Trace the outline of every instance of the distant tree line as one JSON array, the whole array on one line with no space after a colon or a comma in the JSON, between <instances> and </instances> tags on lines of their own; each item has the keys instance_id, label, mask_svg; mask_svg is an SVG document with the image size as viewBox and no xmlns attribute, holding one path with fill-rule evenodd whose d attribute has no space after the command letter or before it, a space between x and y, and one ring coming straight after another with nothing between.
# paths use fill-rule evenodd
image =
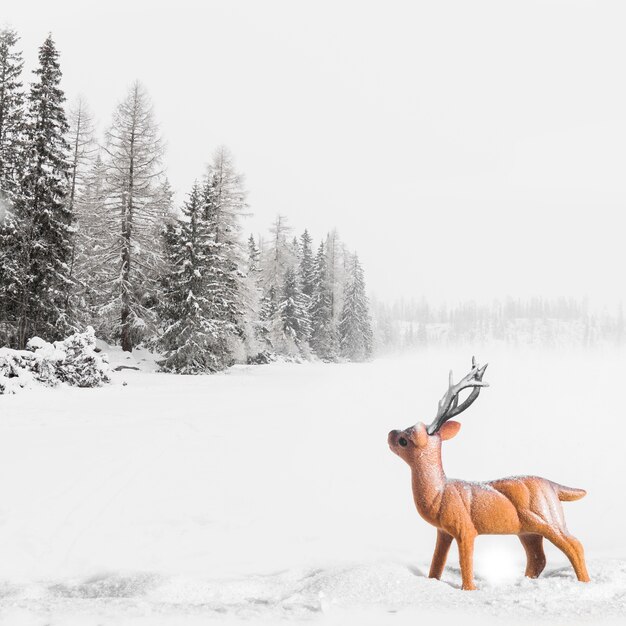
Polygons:
<instances>
[{"instance_id":1,"label":"distant tree line","mask_svg":"<svg viewBox=\"0 0 626 626\"><path fill-rule=\"evenodd\" d=\"M374 301L372 306L375 323L375 333L377 350L384 351L419 349L432 345L497 341L509 344L539 344L547 346L581 345L587 347L602 344L622 345L626 337L626 331L623 308L620 303L613 311L606 308L600 311L591 308L587 299L534 297L526 299L509 297L484 304L468 301L449 306L444 305L432 306L426 299L398 300L391 304Z\"/></svg>"},{"instance_id":2,"label":"distant tree line","mask_svg":"<svg viewBox=\"0 0 626 626\"><path fill-rule=\"evenodd\" d=\"M0 30L0 344L22 349L34 335L52 342L91 325L99 337L130 351L141 342L163 353L162 369L182 373L214 372L237 362L265 362L279 355L297 358L316 357L326 361L367 359L372 355L373 337L363 271L357 255L347 249L334 230L315 246L308 230L294 238L284 216L277 216L268 237L244 238L242 222L248 211L243 181L227 148L217 148L206 173L194 183L181 208L176 206L164 169L164 147L149 97L140 82L135 82L117 107L102 141L97 141L93 117L84 101L79 99L66 113L58 51L50 35L41 46L32 84L25 91L22 81L23 64L16 33L10 29Z\"/></svg>"}]
</instances>

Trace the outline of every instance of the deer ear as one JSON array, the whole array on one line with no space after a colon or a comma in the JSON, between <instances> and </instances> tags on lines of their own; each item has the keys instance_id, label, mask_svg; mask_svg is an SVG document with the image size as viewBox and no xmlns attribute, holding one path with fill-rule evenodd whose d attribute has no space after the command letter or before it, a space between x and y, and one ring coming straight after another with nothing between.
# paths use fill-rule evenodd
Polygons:
<instances>
[{"instance_id":1,"label":"deer ear","mask_svg":"<svg viewBox=\"0 0 626 626\"><path fill-rule=\"evenodd\" d=\"M442 425L439 431L442 440L447 440L452 438L460 431L461 423L454 421L448 421Z\"/></svg>"}]
</instances>

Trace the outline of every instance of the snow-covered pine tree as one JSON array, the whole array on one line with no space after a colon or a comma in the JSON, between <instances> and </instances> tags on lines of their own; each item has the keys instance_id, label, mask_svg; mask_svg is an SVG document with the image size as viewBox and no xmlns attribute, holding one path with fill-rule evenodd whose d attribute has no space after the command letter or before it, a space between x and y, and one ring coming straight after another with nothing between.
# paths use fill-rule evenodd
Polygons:
<instances>
[{"instance_id":1,"label":"snow-covered pine tree","mask_svg":"<svg viewBox=\"0 0 626 626\"><path fill-rule=\"evenodd\" d=\"M292 266L294 262L293 252L291 247L288 242L287 238L291 230L286 217L278 214L270 229L271 236L268 243L265 247L262 259L263 282L265 293L273 286L276 292L281 290L285 273L288 267Z\"/></svg>"},{"instance_id":2,"label":"snow-covered pine tree","mask_svg":"<svg viewBox=\"0 0 626 626\"><path fill-rule=\"evenodd\" d=\"M279 214L270 228L271 237L263 248L261 256L261 264L263 295L262 304L263 311L270 315L275 313L280 294L283 290L284 278L286 272L289 267L293 267L296 261L293 254L293 250L288 240L291 229L285 216ZM270 319L265 314L262 319ZM276 306L269 305L273 301Z\"/></svg>"},{"instance_id":3,"label":"snow-covered pine tree","mask_svg":"<svg viewBox=\"0 0 626 626\"><path fill-rule=\"evenodd\" d=\"M6 198L0 197L0 347L4 345L18 347L16 318L18 302L16 298L21 272L18 262L19 258L19 235L11 204Z\"/></svg>"},{"instance_id":4,"label":"snow-covered pine tree","mask_svg":"<svg viewBox=\"0 0 626 626\"><path fill-rule=\"evenodd\" d=\"M102 259L111 243L111 238L108 229L110 223L105 212L106 167L102 157L102 151L99 150L82 179L81 184L76 193L75 200L77 227L75 246L74 280L75 286L74 296L76 300L75 306L81 327L93 326L98 336L105 337L110 333L109 319L100 315L99 308L102 302L102 291L110 277L109 268L103 265Z\"/></svg>"},{"instance_id":5,"label":"snow-covered pine tree","mask_svg":"<svg viewBox=\"0 0 626 626\"><path fill-rule=\"evenodd\" d=\"M260 270L260 251L255 239L253 235L251 234L248 239L247 244L248 255L247 262L247 274L254 274Z\"/></svg>"},{"instance_id":6,"label":"snow-covered pine tree","mask_svg":"<svg viewBox=\"0 0 626 626\"><path fill-rule=\"evenodd\" d=\"M307 353L307 344L311 330L308 309L308 301L303 295L299 287L295 267L290 267L286 270L281 298L274 318L280 319L280 335L276 337L276 328L274 332L274 344L278 346L281 352L294 356Z\"/></svg>"},{"instance_id":7,"label":"snow-covered pine tree","mask_svg":"<svg viewBox=\"0 0 626 626\"><path fill-rule=\"evenodd\" d=\"M0 201L11 203L13 194L18 190L20 178L20 149L21 139L24 123L24 97L22 89L21 74L23 66L22 53L14 49L20 37L13 29L5 28L0 30Z\"/></svg>"},{"instance_id":8,"label":"snow-covered pine tree","mask_svg":"<svg viewBox=\"0 0 626 626\"><path fill-rule=\"evenodd\" d=\"M76 221L77 233L73 241L72 251L69 269L69 274L73 284L71 292L68 291L67 307L72 310L72 318L83 320L84 316L81 305L79 301L82 290L77 280L77 264L81 254L79 247L84 239L80 236L81 216L85 212L79 205L84 185L90 172L90 168L98 152L98 148L95 138L95 130L93 117L84 99L79 97L70 109L69 118L70 166L70 189L67 201L70 211L74 214Z\"/></svg>"},{"instance_id":9,"label":"snow-covered pine tree","mask_svg":"<svg viewBox=\"0 0 626 626\"><path fill-rule=\"evenodd\" d=\"M14 49L19 39L15 31L6 28L0 30L0 345L17 345L16 304L16 290L19 282L18 249L18 233L14 215L14 204L21 178L21 138L24 122L24 107L21 77L23 64L21 52Z\"/></svg>"},{"instance_id":10,"label":"snow-covered pine tree","mask_svg":"<svg viewBox=\"0 0 626 626\"><path fill-rule=\"evenodd\" d=\"M260 316L261 325L260 331L267 344L269 350L278 353L292 354L297 351L294 344L287 349L284 345L284 335L282 319L278 308L283 300L285 276L288 269L295 267L296 261L291 243L288 239L291 229L288 224L285 216L279 214L270 228L271 237L263 247L261 256L262 294Z\"/></svg>"},{"instance_id":11,"label":"snow-covered pine tree","mask_svg":"<svg viewBox=\"0 0 626 626\"><path fill-rule=\"evenodd\" d=\"M299 259L298 276L302 293L308 298L312 297L316 280L315 271L315 262L312 249L312 238L306 229L300 238L299 252L300 250Z\"/></svg>"},{"instance_id":12,"label":"snow-covered pine tree","mask_svg":"<svg viewBox=\"0 0 626 626\"><path fill-rule=\"evenodd\" d=\"M247 257L245 267L245 272L243 301L245 310L244 321L244 330L245 356L247 360L256 358L259 352L265 348L264 333L264 327L260 320L261 314L261 300L262 292L261 281L260 250L252 233L247 240Z\"/></svg>"},{"instance_id":13,"label":"snow-covered pine tree","mask_svg":"<svg viewBox=\"0 0 626 626\"><path fill-rule=\"evenodd\" d=\"M260 319L262 323L271 321L270 320L275 316L278 309L278 299L277 290L275 286L272 284L262 297L260 305ZM269 330L269 324L266 324L266 330ZM262 336L268 336L265 331Z\"/></svg>"},{"instance_id":14,"label":"snow-covered pine tree","mask_svg":"<svg viewBox=\"0 0 626 626\"><path fill-rule=\"evenodd\" d=\"M70 191L68 201L70 209L74 209L76 197L80 194L87 173L98 151L98 146L95 140L95 129L93 116L84 98L78 97L69 111L69 142L71 147L70 162Z\"/></svg>"},{"instance_id":15,"label":"snow-covered pine tree","mask_svg":"<svg viewBox=\"0 0 626 626\"><path fill-rule=\"evenodd\" d=\"M24 140L25 144L24 167L18 198L15 203L15 215L19 230L19 244L18 259L20 274L16 297L17 302L18 346L24 348L29 337L36 335L48 340L54 340L67 334L70 325L66 315L67 292L70 287L69 270L74 232L73 215L67 204L69 171L67 134L68 126L63 106L65 97L60 85L62 75L58 59L59 55L52 37L48 36L39 50L39 65L34 72L36 79L31 85L28 98Z\"/></svg>"},{"instance_id":16,"label":"snow-covered pine tree","mask_svg":"<svg viewBox=\"0 0 626 626\"><path fill-rule=\"evenodd\" d=\"M203 218L207 223L212 235L212 241L207 268L206 295L212 319L218 323L222 336L214 345L221 353L215 356L222 363L229 363L244 337L245 294L246 290L244 268L245 262L241 237L241 218L247 214L246 193L243 187L243 177L235 171L231 155L226 148L221 147L215 153L203 187Z\"/></svg>"},{"instance_id":17,"label":"snow-covered pine tree","mask_svg":"<svg viewBox=\"0 0 626 626\"><path fill-rule=\"evenodd\" d=\"M314 281L309 310L311 323L311 330L310 345L317 356L324 361L336 361L339 354L337 334L333 320L331 307L332 301L332 291L328 278L328 266L324 243L321 241L315 258L314 269Z\"/></svg>"},{"instance_id":18,"label":"snow-covered pine tree","mask_svg":"<svg viewBox=\"0 0 626 626\"><path fill-rule=\"evenodd\" d=\"M291 243L291 248L292 254L295 260L297 265L299 265L301 257L301 248L300 243L297 236L293 236Z\"/></svg>"},{"instance_id":19,"label":"snow-covered pine tree","mask_svg":"<svg viewBox=\"0 0 626 626\"><path fill-rule=\"evenodd\" d=\"M194 374L218 371L230 364L225 358L223 326L228 323L212 317L213 304L207 297L211 290L207 289L214 238L212 223L203 218L204 207L200 186L196 183L182 209L183 219L167 225L164 233L167 268L164 278L160 306L160 314L163 332L156 345L164 352L164 358L160 363L162 370L185 374Z\"/></svg>"},{"instance_id":20,"label":"snow-covered pine tree","mask_svg":"<svg viewBox=\"0 0 626 626\"><path fill-rule=\"evenodd\" d=\"M125 98L115 110L112 123L106 134L104 149L106 174L105 205L106 214L105 231L99 234L106 243L98 254L98 263L105 274L100 291L100 314L110 321L107 336L119 338L123 351L130 351L145 337L148 329L153 326L155 319L152 308L158 284L156 268L160 266L163 252L159 239L168 200L164 196L167 190L162 181L161 161L164 150L149 97L144 87L137 80L131 86Z\"/></svg>"},{"instance_id":21,"label":"snow-covered pine tree","mask_svg":"<svg viewBox=\"0 0 626 626\"><path fill-rule=\"evenodd\" d=\"M373 340L368 301L365 289L364 273L356 254L354 254L348 267L349 272L345 286L341 320L339 326L339 335L341 356L351 361L364 361L371 357Z\"/></svg>"},{"instance_id":22,"label":"snow-covered pine tree","mask_svg":"<svg viewBox=\"0 0 626 626\"><path fill-rule=\"evenodd\" d=\"M338 327L341 317L344 291L345 289L345 261L346 251L345 246L341 240L336 229L333 229L327 236L325 245L327 264L327 272L328 282L331 288L332 297L331 302L331 311L334 324Z\"/></svg>"}]
</instances>

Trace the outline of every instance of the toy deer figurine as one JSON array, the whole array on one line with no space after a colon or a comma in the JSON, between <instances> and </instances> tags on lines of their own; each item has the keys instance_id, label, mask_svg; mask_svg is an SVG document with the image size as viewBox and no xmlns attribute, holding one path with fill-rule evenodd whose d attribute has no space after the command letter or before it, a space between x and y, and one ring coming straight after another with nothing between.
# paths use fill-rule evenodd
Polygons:
<instances>
[{"instance_id":1,"label":"toy deer figurine","mask_svg":"<svg viewBox=\"0 0 626 626\"><path fill-rule=\"evenodd\" d=\"M458 546L463 590L475 590L473 571L473 549L476 536L483 534L517 534L527 554L526 576L536 579L544 569L546 561L542 543L544 537L565 553L572 565L579 581L589 582L582 544L567 531L560 501L576 501L586 494L585 490L566 487L543 478L533 476L513 477L479 483L448 479L443 470L441 458L441 443L455 436L461 427L458 422L449 420L464 411L476 400L482 387L489 386L482 379L487 366L479 367L472 358L472 369L458 384L453 384L451 371L449 388L440 401L435 419L428 427L421 422L403 431L394 430L389 433L388 442L391 450L403 459L411 468L414 501L419 514L428 522L437 528L437 539L429 576L437 579L441 577L452 540L456 539ZM458 394L466 388L473 388L468 397L459 404Z\"/></svg>"}]
</instances>

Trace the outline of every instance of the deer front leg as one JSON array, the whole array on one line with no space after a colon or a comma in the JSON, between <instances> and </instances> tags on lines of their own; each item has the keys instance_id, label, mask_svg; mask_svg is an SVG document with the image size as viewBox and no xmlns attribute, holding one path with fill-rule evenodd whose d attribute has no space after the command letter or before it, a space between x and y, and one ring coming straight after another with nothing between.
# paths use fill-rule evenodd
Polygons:
<instances>
[{"instance_id":1,"label":"deer front leg","mask_svg":"<svg viewBox=\"0 0 626 626\"><path fill-rule=\"evenodd\" d=\"M473 566L473 558L474 542L476 535L468 535L470 534L457 537L457 541L459 552L459 557L462 579L462 590L477 590L476 586L474 585Z\"/></svg>"},{"instance_id":2,"label":"deer front leg","mask_svg":"<svg viewBox=\"0 0 626 626\"><path fill-rule=\"evenodd\" d=\"M440 579L444 568L449 550L453 537L441 529L438 529L437 534L437 539L435 549L432 560L429 574L429 578Z\"/></svg>"}]
</instances>

